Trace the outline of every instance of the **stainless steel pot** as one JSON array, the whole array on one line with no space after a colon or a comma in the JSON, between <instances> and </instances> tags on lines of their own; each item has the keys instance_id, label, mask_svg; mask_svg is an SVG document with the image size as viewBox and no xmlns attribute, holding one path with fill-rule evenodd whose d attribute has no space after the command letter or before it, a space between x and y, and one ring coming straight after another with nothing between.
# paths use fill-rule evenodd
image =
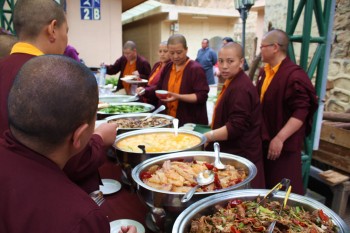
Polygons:
<instances>
[{"instance_id":1,"label":"stainless steel pot","mask_svg":"<svg viewBox=\"0 0 350 233\"><path fill-rule=\"evenodd\" d=\"M179 150L175 150L170 152L166 152L148 153L144 152L140 149L140 153L124 151L116 146L116 145L120 140L137 135L142 134L160 133L169 132L174 133L174 129L166 128L152 128L154 129L149 129L137 130L122 134L117 136L114 146L117 152L117 156L120 162L129 164L132 168L136 166L147 159L151 158L168 153L179 152ZM201 140L199 144L193 147L188 148L183 151L203 150L206 139L204 135L193 131L185 130L179 130L178 133L185 133L190 134L196 136ZM144 144L141 140L140 145Z\"/></svg>"},{"instance_id":2,"label":"stainless steel pot","mask_svg":"<svg viewBox=\"0 0 350 233\"><path fill-rule=\"evenodd\" d=\"M133 102L129 102L131 103L112 103L109 105L118 106L142 106L148 109L144 111L142 113L146 112L150 112L154 110L155 107L153 105L145 103ZM97 111L98 114L106 116L114 115L125 114L130 114L128 113L105 113L101 111Z\"/></svg>"},{"instance_id":3,"label":"stainless steel pot","mask_svg":"<svg viewBox=\"0 0 350 233\"><path fill-rule=\"evenodd\" d=\"M118 135L128 132L136 130L144 129L157 128L171 128L172 126L172 119L173 121L174 117L168 115L162 114L157 114L153 116L155 117L164 118L170 120L170 123L168 124L163 125L159 126L144 128L124 128L118 127ZM105 118L105 121L108 122L118 119L140 119L144 118L150 114L151 113L135 113L133 114L128 114L116 115Z\"/></svg>"},{"instance_id":4,"label":"stainless steel pot","mask_svg":"<svg viewBox=\"0 0 350 233\"><path fill-rule=\"evenodd\" d=\"M110 103L124 103L137 101L139 98L137 96L131 95L103 95L99 97L99 101L101 102Z\"/></svg>"},{"instance_id":5,"label":"stainless steel pot","mask_svg":"<svg viewBox=\"0 0 350 233\"><path fill-rule=\"evenodd\" d=\"M269 190L257 189L251 189L249 190L237 190L229 192L214 195L210 197L205 198L197 202L189 207L180 214L177 218L173 226L172 231L174 233L186 233L190 231L191 220L204 215L208 215L212 214L216 212L215 205L219 205L226 206L229 200L236 199L247 200L251 200L255 199L258 195L263 196L267 194ZM350 232L350 230L346 223L335 213L330 209L324 205L311 198L295 194L291 194L288 201L288 205L293 206L297 205L302 206L306 210L312 211L316 209L322 209L325 214L329 216L333 220L334 224L340 228L339 233L346 233ZM275 195L273 199L276 200L283 201L284 197L284 192L280 192Z\"/></svg>"},{"instance_id":6,"label":"stainless steel pot","mask_svg":"<svg viewBox=\"0 0 350 233\"><path fill-rule=\"evenodd\" d=\"M257 172L256 166L248 160L242 157L225 153L220 153L221 161L225 164L229 164L233 165L237 168L241 168L245 170L247 174L247 178L239 184L223 189L207 192L199 192L195 193L191 200L185 203L180 202L182 197L183 197L184 193L166 191L158 190L147 185L140 179L140 173L146 170L153 165L157 164L162 165L167 160L181 160L190 162L194 160L201 161L206 161L210 163L214 162L215 157L214 152L200 151L189 151L185 152L181 152L163 155L161 156L146 160L137 166L132 170L132 178L137 184L137 191L140 197L151 209L152 218L160 231L164 229L163 222L167 222L164 219L174 222L175 218L186 208L199 200L217 193L223 193L232 190L249 188L251 180L256 176Z\"/></svg>"}]
</instances>

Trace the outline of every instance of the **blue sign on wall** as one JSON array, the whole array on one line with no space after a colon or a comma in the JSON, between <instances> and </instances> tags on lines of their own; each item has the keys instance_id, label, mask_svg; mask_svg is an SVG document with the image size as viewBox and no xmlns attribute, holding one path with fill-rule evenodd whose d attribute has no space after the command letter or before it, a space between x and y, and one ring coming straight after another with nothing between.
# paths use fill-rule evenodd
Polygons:
<instances>
[{"instance_id":1,"label":"blue sign on wall","mask_svg":"<svg viewBox=\"0 0 350 233\"><path fill-rule=\"evenodd\" d=\"M99 20L101 19L100 8L100 1L102 0L80 0L80 5L81 19L84 20Z\"/></svg>"}]
</instances>

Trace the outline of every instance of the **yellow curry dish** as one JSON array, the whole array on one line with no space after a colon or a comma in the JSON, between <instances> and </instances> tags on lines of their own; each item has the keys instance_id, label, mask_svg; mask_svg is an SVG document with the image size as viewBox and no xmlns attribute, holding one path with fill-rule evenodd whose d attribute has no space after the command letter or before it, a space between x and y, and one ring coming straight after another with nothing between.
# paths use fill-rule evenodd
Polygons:
<instances>
[{"instance_id":1,"label":"yellow curry dish","mask_svg":"<svg viewBox=\"0 0 350 233\"><path fill-rule=\"evenodd\" d=\"M171 132L159 132L155 133L150 133L131 136L122 139L116 143L116 147L121 150L127 152L142 153L142 150L137 146L144 145L147 153L158 153L180 151L188 149L196 146L201 143L201 139L197 136L191 134L185 133L180 133L176 136Z\"/></svg>"}]
</instances>

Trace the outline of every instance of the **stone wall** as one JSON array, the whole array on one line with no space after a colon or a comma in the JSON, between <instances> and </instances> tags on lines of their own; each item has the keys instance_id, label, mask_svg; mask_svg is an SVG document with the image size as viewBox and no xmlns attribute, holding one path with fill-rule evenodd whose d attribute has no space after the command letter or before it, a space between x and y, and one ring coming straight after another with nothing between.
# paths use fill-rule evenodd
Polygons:
<instances>
[{"instance_id":1,"label":"stone wall","mask_svg":"<svg viewBox=\"0 0 350 233\"><path fill-rule=\"evenodd\" d=\"M334 19L333 36L333 41L331 50L328 80L331 88L327 91L326 110L330 111L339 112L350 112L350 0L336 0L336 11Z\"/></svg>"},{"instance_id":2,"label":"stone wall","mask_svg":"<svg viewBox=\"0 0 350 233\"><path fill-rule=\"evenodd\" d=\"M328 85L325 102L325 111L344 112L350 112L350 22L350 0L336 0L336 10L334 20L334 24L332 36L332 43L328 76ZM273 27L285 30L286 25L286 21L280 19L286 19L288 1L270 0L266 1L265 10L265 28L267 28L268 23L271 22ZM315 20L313 17L313 22L312 33L317 35ZM296 46L295 49L297 60L300 53L300 46ZM297 27L296 31L299 35L302 27L301 21ZM315 46L310 47L310 54L313 54Z\"/></svg>"}]
</instances>

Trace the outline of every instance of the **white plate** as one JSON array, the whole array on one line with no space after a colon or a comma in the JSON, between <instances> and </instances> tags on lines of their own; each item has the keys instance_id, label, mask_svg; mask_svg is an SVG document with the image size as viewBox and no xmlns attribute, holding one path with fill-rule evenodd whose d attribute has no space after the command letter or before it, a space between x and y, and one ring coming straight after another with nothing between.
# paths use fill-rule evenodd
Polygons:
<instances>
[{"instance_id":1,"label":"white plate","mask_svg":"<svg viewBox=\"0 0 350 233\"><path fill-rule=\"evenodd\" d=\"M137 77L137 75L126 75L120 79L122 80L125 81L123 80L133 79Z\"/></svg>"},{"instance_id":2,"label":"white plate","mask_svg":"<svg viewBox=\"0 0 350 233\"><path fill-rule=\"evenodd\" d=\"M137 233L145 233L145 229L142 224L136 221L128 219L119 219L121 220L117 220L110 222L110 233L118 233L121 227L121 226L125 226L132 225L136 227L137 229Z\"/></svg>"},{"instance_id":3,"label":"white plate","mask_svg":"<svg viewBox=\"0 0 350 233\"><path fill-rule=\"evenodd\" d=\"M112 179L102 179L102 183L104 184L99 186L99 190L105 195L111 194L117 192L121 189L121 185L120 182L117 181Z\"/></svg>"},{"instance_id":4,"label":"white plate","mask_svg":"<svg viewBox=\"0 0 350 233\"><path fill-rule=\"evenodd\" d=\"M148 83L148 80L144 79L138 80L133 80L134 77L125 77L121 78L121 80L127 83L132 84L147 83Z\"/></svg>"}]
</instances>

